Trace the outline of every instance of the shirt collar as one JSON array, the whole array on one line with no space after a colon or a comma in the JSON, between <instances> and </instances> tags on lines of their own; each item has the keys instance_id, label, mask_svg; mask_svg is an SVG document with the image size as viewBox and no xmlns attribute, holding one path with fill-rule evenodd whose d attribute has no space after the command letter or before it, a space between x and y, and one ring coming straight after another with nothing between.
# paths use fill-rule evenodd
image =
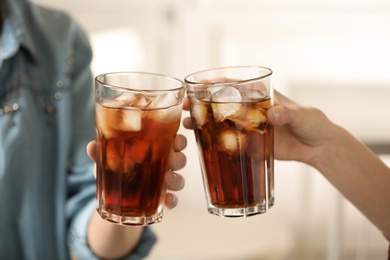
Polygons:
<instances>
[{"instance_id":1,"label":"shirt collar","mask_svg":"<svg viewBox=\"0 0 390 260\"><path fill-rule=\"evenodd\" d=\"M3 27L2 42L3 50L2 59L12 56L18 49L19 47L24 48L31 54L33 58L36 56L36 47L33 40L32 24L31 19L32 12L28 10L30 3L25 0L6 0L8 8L8 15L4 23Z\"/></svg>"}]
</instances>

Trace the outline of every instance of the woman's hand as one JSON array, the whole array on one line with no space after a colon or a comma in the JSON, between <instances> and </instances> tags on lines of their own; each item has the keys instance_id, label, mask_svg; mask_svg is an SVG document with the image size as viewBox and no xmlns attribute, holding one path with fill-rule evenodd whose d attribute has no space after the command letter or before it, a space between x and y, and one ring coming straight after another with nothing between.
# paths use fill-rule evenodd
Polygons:
<instances>
[{"instance_id":1,"label":"woman's hand","mask_svg":"<svg viewBox=\"0 0 390 260\"><path fill-rule=\"evenodd\" d=\"M386 235L390 238L390 194L389 190L390 184L390 169L362 143L344 129L331 122L319 109L301 106L279 93L275 91L275 106L267 110L267 118L269 123L275 126L274 146L276 159L283 160L297 160L308 164L319 170L328 181L333 185L373 223ZM188 117L183 120L184 128L193 129L191 119ZM183 108L189 110L188 98L186 99Z\"/></svg>"},{"instance_id":2,"label":"woman's hand","mask_svg":"<svg viewBox=\"0 0 390 260\"><path fill-rule=\"evenodd\" d=\"M275 158L281 160L295 160L304 162L313 165L322 152L323 146L328 140L332 139L335 132L334 126L320 110L313 108L300 106L275 90L275 106L267 111L267 118L269 123L275 126ZM183 119L183 126L188 129L193 129L193 125L190 117ZM183 107L185 111L190 109L188 98L186 98Z\"/></svg>"},{"instance_id":3,"label":"woman's hand","mask_svg":"<svg viewBox=\"0 0 390 260\"><path fill-rule=\"evenodd\" d=\"M275 158L281 160L295 160L307 163L311 165L315 164L319 157L323 155L323 150L328 141L332 140L337 132L337 127L327 118L323 112L316 108L300 106L288 98L276 91L275 92L275 106L267 111L267 118L269 123L275 126Z\"/></svg>"}]
</instances>

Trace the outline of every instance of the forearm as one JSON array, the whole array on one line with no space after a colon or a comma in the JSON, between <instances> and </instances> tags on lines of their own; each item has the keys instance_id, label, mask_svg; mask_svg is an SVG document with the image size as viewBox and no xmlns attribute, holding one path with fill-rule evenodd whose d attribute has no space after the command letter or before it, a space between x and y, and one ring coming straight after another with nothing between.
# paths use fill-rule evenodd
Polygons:
<instances>
[{"instance_id":1,"label":"forearm","mask_svg":"<svg viewBox=\"0 0 390 260\"><path fill-rule=\"evenodd\" d=\"M142 235L143 229L142 227L131 227L121 226L108 222L104 220L95 212L94 212L89 224L88 231L88 242L91 249L96 255L104 259L117 259L123 257L127 255L135 248L139 241Z\"/></svg>"},{"instance_id":2,"label":"forearm","mask_svg":"<svg viewBox=\"0 0 390 260\"><path fill-rule=\"evenodd\" d=\"M319 170L344 196L350 201L375 225L388 237L390 237L390 169L374 154L364 145L342 128L334 126L334 138L326 144L323 149L322 158L316 161L313 166Z\"/></svg>"}]
</instances>

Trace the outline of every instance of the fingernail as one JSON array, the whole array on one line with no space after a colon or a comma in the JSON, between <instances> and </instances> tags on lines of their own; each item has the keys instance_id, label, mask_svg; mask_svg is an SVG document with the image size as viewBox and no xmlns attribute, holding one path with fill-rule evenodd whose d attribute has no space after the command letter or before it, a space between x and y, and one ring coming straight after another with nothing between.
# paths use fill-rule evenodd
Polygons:
<instances>
[{"instance_id":1,"label":"fingernail","mask_svg":"<svg viewBox=\"0 0 390 260\"><path fill-rule=\"evenodd\" d=\"M166 204L167 204L169 208L171 208L175 207L178 203L178 198L173 194L169 194L169 196L167 196Z\"/></svg>"},{"instance_id":2,"label":"fingernail","mask_svg":"<svg viewBox=\"0 0 390 260\"><path fill-rule=\"evenodd\" d=\"M177 180L177 178L176 174L172 172L172 173L169 177L168 181L170 182L168 183L173 185L176 184Z\"/></svg>"}]
</instances>

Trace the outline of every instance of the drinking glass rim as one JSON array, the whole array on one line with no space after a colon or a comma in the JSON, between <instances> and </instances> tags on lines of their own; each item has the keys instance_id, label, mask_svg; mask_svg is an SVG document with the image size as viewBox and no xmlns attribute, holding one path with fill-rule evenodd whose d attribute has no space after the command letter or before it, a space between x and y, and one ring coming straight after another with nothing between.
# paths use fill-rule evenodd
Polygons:
<instances>
[{"instance_id":1,"label":"drinking glass rim","mask_svg":"<svg viewBox=\"0 0 390 260\"><path fill-rule=\"evenodd\" d=\"M147 92L164 92L177 91L183 89L185 89L185 83L181 80L175 77L163 74L150 72L134 71L119 71L115 72L109 72L98 74L95 78L95 83L97 83L103 86L118 90L131 91L140 92L138 91ZM111 75L121 75L119 74L127 75L125 74L134 75L142 75L151 76L168 79L176 82L180 83L180 86L175 88L159 89L138 89L110 84L102 81L100 78L104 76Z\"/></svg>"},{"instance_id":2,"label":"drinking glass rim","mask_svg":"<svg viewBox=\"0 0 390 260\"><path fill-rule=\"evenodd\" d=\"M261 79L266 78L272 75L273 71L269 68L264 66L246 65L242 65L244 66L232 66L216 67L202 70L194 72L188 75L184 78L184 82L187 84L194 84L192 85L200 84L204 85L205 84L210 85L221 84L221 82L206 83L196 82L188 80L188 78L197 74L198 74L210 71L215 71L227 69L238 69L249 68L253 69L254 68L267 70L269 72L268 73L262 76L252 78L248 79L240 80L232 82L228 82L233 84L247 82Z\"/></svg>"}]
</instances>

